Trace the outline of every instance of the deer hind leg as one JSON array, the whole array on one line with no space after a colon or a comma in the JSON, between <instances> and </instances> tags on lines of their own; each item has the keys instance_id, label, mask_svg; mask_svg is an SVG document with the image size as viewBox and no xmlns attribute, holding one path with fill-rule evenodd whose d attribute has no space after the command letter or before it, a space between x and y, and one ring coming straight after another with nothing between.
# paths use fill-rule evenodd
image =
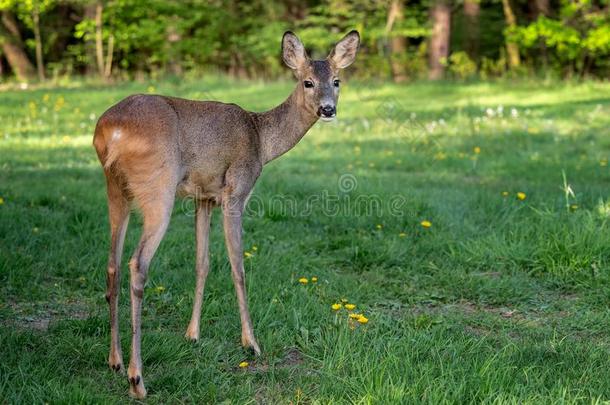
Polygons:
<instances>
[{"instance_id":1,"label":"deer hind leg","mask_svg":"<svg viewBox=\"0 0 610 405\"><path fill-rule=\"evenodd\" d=\"M118 179L111 172L106 172L109 214L109 218L111 231L111 242L107 273L107 284L106 299L109 305L111 337L109 358L108 359L109 366L116 371L120 371L123 367L123 361L119 335L118 308L118 302L120 287L120 267L124 241L129 219L129 201L124 195Z\"/></svg>"},{"instance_id":2,"label":"deer hind leg","mask_svg":"<svg viewBox=\"0 0 610 405\"><path fill-rule=\"evenodd\" d=\"M185 335L189 339L195 341L199 340L200 326L200 318L205 284L209 271L209 233L211 217L213 206L211 201L197 201L196 218L196 284L192 316Z\"/></svg>"},{"instance_id":3,"label":"deer hind leg","mask_svg":"<svg viewBox=\"0 0 610 405\"><path fill-rule=\"evenodd\" d=\"M147 395L142 376L141 345L141 308L146 280L150 262L166 231L170 219L174 201L174 189L170 194L167 189L155 194L151 194L151 198L146 198L145 203L141 205L143 217L143 232L138 246L130 261L130 294L131 300L132 334L131 354L128 372L128 377L130 385L130 396L141 399Z\"/></svg>"},{"instance_id":4,"label":"deer hind leg","mask_svg":"<svg viewBox=\"0 0 610 405\"><path fill-rule=\"evenodd\" d=\"M254 336L252 324L248 308L245 286L245 275L243 263L242 228L242 216L248 194L247 192L243 197L239 197L227 195L223 195L223 222L226 244L232 270L232 277L238 301L242 330L241 338L243 347L252 349L258 356L261 352L259 346Z\"/></svg>"}]
</instances>

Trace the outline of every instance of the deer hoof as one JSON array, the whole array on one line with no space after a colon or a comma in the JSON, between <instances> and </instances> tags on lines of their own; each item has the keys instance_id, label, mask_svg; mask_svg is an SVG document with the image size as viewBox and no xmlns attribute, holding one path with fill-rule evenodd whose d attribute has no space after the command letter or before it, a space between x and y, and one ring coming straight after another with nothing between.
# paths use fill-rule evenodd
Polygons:
<instances>
[{"instance_id":1,"label":"deer hoof","mask_svg":"<svg viewBox=\"0 0 610 405\"><path fill-rule=\"evenodd\" d=\"M136 399L145 399L147 392L144 386L142 378L138 375L129 378L130 387L129 392L130 396Z\"/></svg>"},{"instance_id":2,"label":"deer hoof","mask_svg":"<svg viewBox=\"0 0 610 405\"><path fill-rule=\"evenodd\" d=\"M185 334L185 338L190 341L193 342L197 342L199 339L199 332L195 330L189 326Z\"/></svg>"},{"instance_id":3,"label":"deer hoof","mask_svg":"<svg viewBox=\"0 0 610 405\"><path fill-rule=\"evenodd\" d=\"M261 352L260 348L254 337L250 337L248 338L242 338L242 346L247 349L249 349L253 351L255 355L260 356Z\"/></svg>"},{"instance_id":4,"label":"deer hoof","mask_svg":"<svg viewBox=\"0 0 610 405\"><path fill-rule=\"evenodd\" d=\"M110 368L116 372L121 372L124 368L122 358L123 357L119 354L112 354L109 356L108 363Z\"/></svg>"}]
</instances>

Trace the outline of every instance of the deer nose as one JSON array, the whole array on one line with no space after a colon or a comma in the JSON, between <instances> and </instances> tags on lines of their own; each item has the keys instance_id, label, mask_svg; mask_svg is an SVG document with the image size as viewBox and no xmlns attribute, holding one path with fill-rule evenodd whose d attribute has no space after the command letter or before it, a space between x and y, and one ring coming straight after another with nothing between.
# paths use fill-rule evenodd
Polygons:
<instances>
[{"instance_id":1,"label":"deer nose","mask_svg":"<svg viewBox=\"0 0 610 405\"><path fill-rule=\"evenodd\" d=\"M330 118L330 117L334 117L336 114L336 107L331 105L322 105L324 106L320 106L318 113L320 116Z\"/></svg>"}]
</instances>

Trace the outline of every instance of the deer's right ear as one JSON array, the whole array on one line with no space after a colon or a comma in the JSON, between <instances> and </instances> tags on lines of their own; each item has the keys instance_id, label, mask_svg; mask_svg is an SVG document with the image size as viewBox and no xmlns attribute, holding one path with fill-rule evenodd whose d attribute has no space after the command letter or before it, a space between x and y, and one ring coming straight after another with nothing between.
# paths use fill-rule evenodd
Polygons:
<instances>
[{"instance_id":1,"label":"deer's right ear","mask_svg":"<svg viewBox=\"0 0 610 405\"><path fill-rule=\"evenodd\" d=\"M293 70L297 70L303 67L308 60L308 56L302 43L296 35L290 31L284 33L282 40L282 57L285 64Z\"/></svg>"}]
</instances>

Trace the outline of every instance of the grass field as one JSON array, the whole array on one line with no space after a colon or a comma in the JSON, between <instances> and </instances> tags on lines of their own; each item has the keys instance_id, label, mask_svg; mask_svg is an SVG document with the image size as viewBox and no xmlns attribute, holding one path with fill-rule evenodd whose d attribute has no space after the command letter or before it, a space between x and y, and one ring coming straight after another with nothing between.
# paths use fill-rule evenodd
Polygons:
<instances>
[{"instance_id":1,"label":"grass field","mask_svg":"<svg viewBox=\"0 0 610 405\"><path fill-rule=\"evenodd\" d=\"M153 262L144 298L142 355L149 402L310 403L596 403L610 400L610 83L579 83L416 84L401 86L346 81L339 105L339 121L330 124L318 123L293 151L266 166L251 199L243 230L247 253L246 275L252 319L264 354L258 359L241 349L239 317L218 212L214 215L211 248L211 274L206 285L200 343L189 343L183 337L190 315L194 289L194 234L192 202L177 202L168 232ZM145 92L234 102L253 110L265 110L285 99L293 84L240 83L217 80L108 86L78 85L66 88L0 92L0 393L2 403L126 402L128 387L126 376L113 374L106 364L109 346L108 314L104 294L109 239L104 179L91 143L96 118L108 107L130 93ZM140 219L133 215L126 242L120 310L123 351L128 362L130 336L127 261L139 236ZM332 310L331 305L348 299L369 320L365 325L348 318L348 309Z\"/></svg>"}]
</instances>

